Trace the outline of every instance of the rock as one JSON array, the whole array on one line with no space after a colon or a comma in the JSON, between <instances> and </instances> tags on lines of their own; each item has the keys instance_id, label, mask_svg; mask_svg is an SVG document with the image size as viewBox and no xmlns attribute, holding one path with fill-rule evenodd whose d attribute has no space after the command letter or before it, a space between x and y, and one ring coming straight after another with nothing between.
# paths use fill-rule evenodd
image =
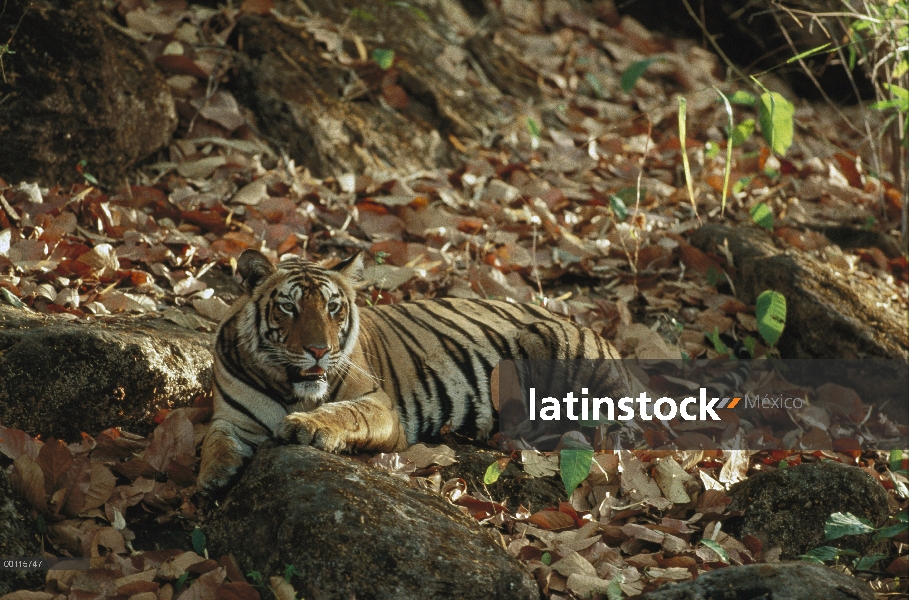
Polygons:
<instances>
[{"instance_id":1,"label":"rock","mask_svg":"<svg viewBox=\"0 0 909 600\"><path fill-rule=\"evenodd\" d=\"M883 487L868 474L858 468L831 462L823 462L758 473L732 487L728 495L732 500L729 511L744 510L744 515L729 520L724 524L725 531L738 538L750 534L761 540L765 554L773 547L780 547L782 558L793 559L816 547L829 546L854 550L863 555L869 554L874 547L873 534L847 536L834 540L825 540L824 524L832 513L847 512L867 519L876 526L884 525L889 514L887 494Z\"/></svg>"},{"instance_id":2,"label":"rock","mask_svg":"<svg viewBox=\"0 0 909 600\"><path fill-rule=\"evenodd\" d=\"M215 557L232 551L244 573L254 569L266 576L283 573L287 564L295 565L297 572L290 581L300 597L313 600L360 598L383 599L506 599L539 598L539 590L533 578L480 526L436 494L409 487L397 478L349 458L329 454L304 445L277 446L270 442L262 445L245 471L243 477L212 516L207 527L209 553Z\"/></svg>"},{"instance_id":3,"label":"rock","mask_svg":"<svg viewBox=\"0 0 909 600\"><path fill-rule=\"evenodd\" d=\"M326 50L333 54L339 47L357 57L358 51L334 32L334 27L304 29L268 18L249 16L238 21L235 37L244 40L238 58L239 72L233 90L241 102L254 110L264 131L277 140L286 140L290 157L319 177L368 174L391 170L412 171L460 164L461 158L450 136L466 141L479 138L499 121L495 104L502 94L495 88L467 78L471 56L462 46L465 37L477 29L472 20L456 2L423 2L419 8L428 19L402 5L390 6L381 0L308 0L306 4L319 18L340 25L364 40L386 40L382 45L369 41L368 51L378 48L394 49L396 61L384 71L373 59L355 60L343 65L324 57ZM301 12L294 2L276 3L276 9L291 18ZM365 17L350 18L354 10Z\"/></svg>"},{"instance_id":4,"label":"rock","mask_svg":"<svg viewBox=\"0 0 909 600\"><path fill-rule=\"evenodd\" d=\"M909 332L906 313L886 308L892 304L889 293L877 288L872 282L841 272L806 253L791 249L784 251L777 249L772 238L763 231L755 228L706 225L692 235L690 243L706 251L715 251L727 241L736 268L734 282L737 297L747 304L754 304L759 293L771 289L783 294L787 301L786 327L778 345L783 358L829 358L846 359L872 357L885 358L905 358L909 353Z\"/></svg>"},{"instance_id":5,"label":"rock","mask_svg":"<svg viewBox=\"0 0 909 600\"><path fill-rule=\"evenodd\" d=\"M802 562L772 564L756 564L724 568L701 574L695 581L666 585L654 591L643 594L640 600L706 600L710 599L741 600L756 598L772 598L778 600L815 600L819 598L826 600L873 600L875 597L870 587L862 581L819 565Z\"/></svg>"},{"instance_id":6,"label":"rock","mask_svg":"<svg viewBox=\"0 0 909 600\"><path fill-rule=\"evenodd\" d=\"M13 496L5 471L0 468L0 557L31 558L43 556L41 544L31 518L27 516L29 512L24 502ZM18 590L40 587L45 579L44 572L36 572L0 570L0 596Z\"/></svg>"},{"instance_id":7,"label":"rock","mask_svg":"<svg viewBox=\"0 0 909 600\"><path fill-rule=\"evenodd\" d=\"M209 335L182 328L164 319L145 316L98 319L89 323L17 309L0 303L0 421L4 426L71 441L79 440L81 432L95 434L109 427L120 426L135 433L144 434L151 430L150 420L159 410L189 405L194 397L210 392L212 358L209 348L212 339Z\"/></svg>"},{"instance_id":8,"label":"rock","mask_svg":"<svg viewBox=\"0 0 909 600\"><path fill-rule=\"evenodd\" d=\"M84 170L105 182L122 184L121 175L130 167L166 144L178 124L174 103L164 77L156 71L135 42L104 23L99 0L56 1L36 3L10 2L0 26L0 38L9 43L11 52L3 55L4 78L0 82L0 95L5 101L0 104L0 176L15 184L21 180L38 181L46 185L83 180L76 166L84 159L89 161Z\"/></svg>"}]
</instances>

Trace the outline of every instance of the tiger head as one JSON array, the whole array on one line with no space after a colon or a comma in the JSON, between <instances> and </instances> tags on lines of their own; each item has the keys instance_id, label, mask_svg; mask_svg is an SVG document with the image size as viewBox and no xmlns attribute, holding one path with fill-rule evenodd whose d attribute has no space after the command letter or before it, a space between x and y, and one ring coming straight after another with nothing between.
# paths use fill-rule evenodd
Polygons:
<instances>
[{"instance_id":1,"label":"tiger head","mask_svg":"<svg viewBox=\"0 0 909 600\"><path fill-rule=\"evenodd\" d=\"M328 376L346 367L347 358L355 347L359 330L359 318L352 282L359 279L363 267L360 253L329 269L299 258L288 258L275 266L263 253L247 249L240 257L237 264L247 295L246 301L237 312L237 340L249 367L262 379L262 383L277 390L291 403L301 402L314 407L328 393Z\"/></svg>"}]
</instances>

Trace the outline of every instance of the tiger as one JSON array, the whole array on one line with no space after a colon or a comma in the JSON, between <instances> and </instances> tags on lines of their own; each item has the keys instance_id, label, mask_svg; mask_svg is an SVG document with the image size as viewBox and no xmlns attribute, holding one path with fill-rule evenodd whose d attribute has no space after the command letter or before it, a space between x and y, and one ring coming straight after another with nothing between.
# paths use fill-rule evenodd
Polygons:
<instances>
[{"instance_id":1,"label":"tiger","mask_svg":"<svg viewBox=\"0 0 909 600\"><path fill-rule=\"evenodd\" d=\"M269 438L312 446L328 452L394 452L436 437L444 426L485 438L491 433L495 418L489 380L495 367L502 359L619 359L618 351L602 336L536 305L484 299L442 298L358 307L354 287L363 272L363 253L358 253L330 268L294 256L275 265L260 251L248 249L236 261L244 292L219 325L214 345L213 389L214 407L212 423L204 439L198 485L209 495L225 487L237 476L258 445ZM632 375L616 360L612 389L635 389Z\"/></svg>"}]
</instances>

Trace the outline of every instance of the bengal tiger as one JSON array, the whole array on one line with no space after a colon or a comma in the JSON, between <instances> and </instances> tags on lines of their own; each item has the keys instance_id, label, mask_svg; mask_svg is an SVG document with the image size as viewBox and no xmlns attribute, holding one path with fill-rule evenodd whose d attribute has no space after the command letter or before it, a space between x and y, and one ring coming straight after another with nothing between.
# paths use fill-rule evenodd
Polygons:
<instances>
[{"instance_id":1,"label":"bengal tiger","mask_svg":"<svg viewBox=\"0 0 909 600\"><path fill-rule=\"evenodd\" d=\"M353 286L364 268L361 253L329 269L299 258L286 259L276 266L260 251L246 250L236 263L246 291L219 325L214 348L214 418L203 444L199 486L210 493L226 486L261 442L271 437L312 446L330 452L399 452L415 442L435 437L445 424L486 438L494 426L494 412L490 396L490 374L501 359L528 359L619 358L618 352L602 337L538 306L501 301L450 298L415 301L389 305L358 307ZM634 390L630 374L615 362L613 389Z\"/></svg>"}]
</instances>

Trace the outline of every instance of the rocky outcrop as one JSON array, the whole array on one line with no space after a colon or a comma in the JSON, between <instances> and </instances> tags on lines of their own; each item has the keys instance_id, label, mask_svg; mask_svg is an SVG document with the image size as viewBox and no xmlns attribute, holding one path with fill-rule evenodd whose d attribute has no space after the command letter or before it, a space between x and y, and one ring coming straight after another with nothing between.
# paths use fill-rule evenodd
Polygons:
<instances>
[{"instance_id":1,"label":"rocky outcrop","mask_svg":"<svg viewBox=\"0 0 909 600\"><path fill-rule=\"evenodd\" d=\"M5 471L0 468L0 557L33 558L43 556L40 540L28 514L28 509L23 501L14 497ZM0 596L16 590L38 588L44 580L44 573L36 571L22 571L0 570Z\"/></svg>"},{"instance_id":2,"label":"rocky outcrop","mask_svg":"<svg viewBox=\"0 0 909 600\"><path fill-rule=\"evenodd\" d=\"M120 426L139 434L150 432L152 418L160 409L188 406L194 397L209 393L211 385L210 335L183 328L165 319L145 317L113 317L86 322L27 311L0 303L0 421L4 426L71 441L78 440L82 431L93 435L109 427Z\"/></svg>"},{"instance_id":3,"label":"rocky outcrop","mask_svg":"<svg viewBox=\"0 0 909 600\"><path fill-rule=\"evenodd\" d=\"M871 554L874 546L873 535L847 536L833 540L826 540L824 526L830 515L837 512L850 513L861 518L865 518L878 527L885 523L889 512L886 492L881 485L861 469L831 462L823 462L757 473L732 488L728 494L732 499L730 510L744 510L744 515L729 521L724 527L728 533L739 538L750 534L761 540L765 554L778 547L781 558L794 559L814 548L828 546L854 550L863 555Z\"/></svg>"},{"instance_id":4,"label":"rocky outcrop","mask_svg":"<svg viewBox=\"0 0 909 600\"><path fill-rule=\"evenodd\" d=\"M875 597L870 587L860 580L818 565L800 562L772 564L757 564L719 569L702 574L696 580L679 584L665 586L641 596L641 600L687 600L771 598L790 600L871 600Z\"/></svg>"},{"instance_id":5,"label":"rocky outcrop","mask_svg":"<svg viewBox=\"0 0 909 600\"><path fill-rule=\"evenodd\" d=\"M716 251L727 246L734 263L734 280L736 296L747 304L753 304L759 294L768 289L782 293L787 299L786 328L777 345L784 358L829 358L846 359L870 357L885 358L906 358L909 353L909 332L906 312L893 307L888 293L876 287L875 283L841 271L811 255L794 249L780 250L768 234L756 228L706 225L691 236L691 243L704 251Z\"/></svg>"},{"instance_id":6,"label":"rocky outcrop","mask_svg":"<svg viewBox=\"0 0 909 600\"><path fill-rule=\"evenodd\" d=\"M233 552L243 571L256 570L263 574L282 574L289 563L297 570L290 582L298 594L310 600L361 598L406 600L411 599L531 599L540 596L536 582L486 531L438 495L406 486L402 481L355 460L334 455L305 446L275 446L268 443L257 452L238 485L234 487L206 526L211 555Z\"/></svg>"},{"instance_id":7,"label":"rocky outcrop","mask_svg":"<svg viewBox=\"0 0 909 600\"><path fill-rule=\"evenodd\" d=\"M170 89L133 40L115 30L113 24L106 24L98 0L79 0L75 2L8 3L0 27L0 39L8 43L11 51L2 55L4 75L0 83L0 137L0 177L14 184L22 180L35 181L49 185L83 180L77 165L83 160L88 161L85 171L106 182L122 183L120 176L130 167L166 144L178 123Z\"/></svg>"}]
</instances>

